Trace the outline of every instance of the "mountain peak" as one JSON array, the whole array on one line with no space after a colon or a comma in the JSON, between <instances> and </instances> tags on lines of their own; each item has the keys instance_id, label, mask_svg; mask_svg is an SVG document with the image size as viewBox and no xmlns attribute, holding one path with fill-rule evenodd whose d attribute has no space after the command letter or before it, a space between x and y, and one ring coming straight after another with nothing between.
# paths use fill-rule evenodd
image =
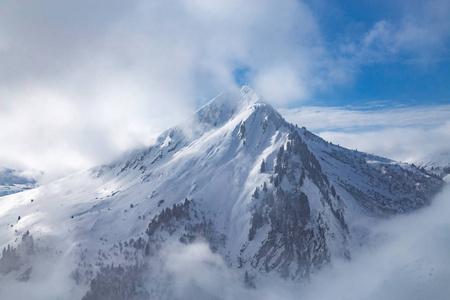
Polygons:
<instances>
[{"instance_id":1,"label":"mountain peak","mask_svg":"<svg viewBox=\"0 0 450 300\"><path fill-rule=\"evenodd\" d=\"M216 106L221 106L228 107L235 110L239 110L260 103L264 103L261 97L249 86L243 86L240 88L232 88L227 91L220 94L214 98L201 108L199 109L201 110L207 107Z\"/></svg>"},{"instance_id":2,"label":"mountain peak","mask_svg":"<svg viewBox=\"0 0 450 300\"><path fill-rule=\"evenodd\" d=\"M244 85L245 86L242 86L240 90L241 94L241 101L245 102L248 104L254 104L261 103L265 104L260 95L257 94L252 87Z\"/></svg>"},{"instance_id":3,"label":"mountain peak","mask_svg":"<svg viewBox=\"0 0 450 300\"><path fill-rule=\"evenodd\" d=\"M240 88L233 88L221 94L214 98L198 110L195 114L199 123L203 123L210 124L214 126L225 123L241 112L251 108L259 104L265 104L261 97L249 86L243 86Z\"/></svg>"}]
</instances>

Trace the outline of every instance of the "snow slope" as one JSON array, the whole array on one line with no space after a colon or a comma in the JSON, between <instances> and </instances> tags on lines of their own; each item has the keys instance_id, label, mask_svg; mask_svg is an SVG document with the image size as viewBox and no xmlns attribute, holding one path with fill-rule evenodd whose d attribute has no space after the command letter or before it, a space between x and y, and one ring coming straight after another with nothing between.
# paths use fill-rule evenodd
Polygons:
<instances>
[{"instance_id":1,"label":"snow slope","mask_svg":"<svg viewBox=\"0 0 450 300\"><path fill-rule=\"evenodd\" d=\"M428 204L430 199L442 186L443 182L412 166L330 144L304 129L288 123L248 86L221 94L179 125L163 133L152 147L137 150L123 158L107 165L80 172L36 189L5 197L0 202L0 246L5 247L0 262L0 273L13 286L24 283L31 289L49 284L55 275L66 279L66 288L51 294L59 299L104 299L118 297L134 299L160 298L170 290L170 278L166 280L157 272L165 245L192 244L200 241L207 243L212 251L224 259L227 268L235 270L247 287L257 286L261 279L274 276L297 281L316 273L336 257L350 259L353 249L364 242L371 225L378 219L415 210ZM50 270L42 265L50 261L55 262ZM148 277L152 277L153 286L146 285Z\"/></svg>"},{"instance_id":2,"label":"snow slope","mask_svg":"<svg viewBox=\"0 0 450 300\"><path fill-rule=\"evenodd\" d=\"M423 167L424 169L433 174L435 174L444 178L446 177L449 182L450 166L450 151L442 151L437 153L431 154L427 156L421 160L415 163L421 168Z\"/></svg>"}]
</instances>

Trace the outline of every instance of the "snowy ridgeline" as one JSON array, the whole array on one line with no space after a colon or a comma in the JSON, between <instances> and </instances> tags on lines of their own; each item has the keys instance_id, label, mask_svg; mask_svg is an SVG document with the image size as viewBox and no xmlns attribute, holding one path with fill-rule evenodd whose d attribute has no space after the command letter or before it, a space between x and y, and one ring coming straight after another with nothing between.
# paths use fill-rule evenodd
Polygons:
<instances>
[{"instance_id":1,"label":"snowy ridgeline","mask_svg":"<svg viewBox=\"0 0 450 300\"><path fill-rule=\"evenodd\" d=\"M201 295L208 298L226 298L225 287L215 286L211 280L228 282L241 296L263 288L267 281L281 280L300 283L317 276L333 262L352 259L358 249L368 244L373 226L380 220L419 209L429 204L432 196L442 188L444 182L437 176L410 165L347 149L328 143L306 130L288 123L269 105L265 103L247 86L240 91L232 91L218 96L180 125L163 133L153 147L136 151L111 164L75 174L40 188L2 198L0 205L0 244L5 247L0 263L2 277L11 284L0 292L6 295L19 284L26 284L31 290L50 285L55 278L64 278L64 289L49 294L71 299L189 299ZM189 295L179 293L186 291L185 284L194 286ZM206 267L207 278L196 273ZM31 239L34 250L28 250Z\"/></svg>"},{"instance_id":2,"label":"snowy ridgeline","mask_svg":"<svg viewBox=\"0 0 450 300\"><path fill-rule=\"evenodd\" d=\"M428 172L435 174L443 178L447 177L447 182L450 182L450 177L448 176L450 173L450 151L442 151L437 153L430 155L416 162L419 167L422 168Z\"/></svg>"}]
</instances>

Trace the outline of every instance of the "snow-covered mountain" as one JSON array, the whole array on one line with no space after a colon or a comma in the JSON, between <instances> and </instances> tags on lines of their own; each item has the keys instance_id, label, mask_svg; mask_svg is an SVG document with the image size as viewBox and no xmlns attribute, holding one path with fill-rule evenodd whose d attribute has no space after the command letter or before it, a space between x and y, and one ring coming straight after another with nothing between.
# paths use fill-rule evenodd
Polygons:
<instances>
[{"instance_id":1,"label":"snow-covered mountain","mask_svg":"<svg viewBox=\"0 0 450 300\"><path fill-rule=\"evenodd\" d=\"M19 171L13 169L7 168L0 168L0 197L11 194L17 193L26 190L31 189L36 187L36 180L28 178L28 177L21 175Z\"/></svg>"},{"instance_id":2,"label":"snow-covered mountain","mask_svg":"<svg viewBox=\"0 0 450 300\"><path fill-rule=\"evenodd\" d=\"M450 151L439 151L441 152L434 153L427 156L421 160L416 163L421 168L423 168L430 173L437 175L443 178L450 183Z\"/></svg>"},{"instance_id":3,"label":"snow-covered mountain","mask_svg":"<svg viewBox=\"0 0 450 300\"><path fill-rule=\"evenodd\" d=\"M372 224L378 219L412 211L428 205L431 197L444 185L442 180L410 165L340 147L327 142L308 131L288 123L249 87L222 93L179 125L163 133L152 147L138 150L111 164L80 172L36 189L5 197L0 202L0 246L5 247L0 260L0 278L15 287L19 284L35 287L50 284L57 277L66 279L65 289L53 293L64 299L120 299L177 298L171 292L171 277L164 267L164 251L199 242L204 243L225 261L227 267L241 278L242 284L250 288L258 285L263 278L276 277L297 281L307 278L337 258L351 259L353 249L363 244Z\"/></svg>"}]
</instances>

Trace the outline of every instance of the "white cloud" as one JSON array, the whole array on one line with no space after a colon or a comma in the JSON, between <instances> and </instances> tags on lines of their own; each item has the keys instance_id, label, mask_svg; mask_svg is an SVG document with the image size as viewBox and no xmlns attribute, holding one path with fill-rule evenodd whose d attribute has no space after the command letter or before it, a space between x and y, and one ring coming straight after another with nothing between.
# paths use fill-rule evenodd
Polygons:
<instances>
[{"instance_id":1,"label":"white cloud","mask_svg":"<svg viewBox=\"0 0 450 300\"><path fill-rule=\"evenodd\" d=\"M406 162L421 163L427 156L450 150L450 106L445 104L440 106L372 109L360 108L349 108L303 107L295 109L279 109L283 116L290 122L303 126L319 135L326 140L345 147L379 155Z\"/></svg>"},{"instance_id":2,"label":"white cloud","mask_svg":"<svg viewBox=\"0 0 450 300\"><path fill-rule=\"evenodd\" d=\"M447 55L450 35L450 22L448 16L450 12L450 2L446 0L437 0L433 1L397 1L393 3L394 7L400 10L401 14L399 20L382 19L376 22L370 30L364 34L360 42L356 43L353 41L343 47L347 53L352 53L355 57L356 62L363 64L390 61L398 61L417 62L420 64L426 64L444 59L448 59Z\"/></svg>"},{"instance_id":3,"label":"white cloud","mask_svg":"<svg viewBox=\"0 0 450 300\"><path fill-rule=\"evenodd\" d=\"M0 151L0 163L13 167L34 168L44 171L53 177L111 159L126 149L149 143L156 134L177 123L210 98L235 85L233 74L235 69L243 66L253 70L255 84L266 94L280 103L302 100L311 95L313 88L323 86L326 81L332 83L333 61L322 45L319 27L309 8L301 2L293 0L271 1L249 1L244 5L238 0L209 2L192 0L168 2L160 0L147 1L133 0L125 4L121 1L111 1L106 5L97 1L82 1L76 2L47 0L36 5L33 1L7 2L0 13L0 90L1 126L0 139L7 141L7 146Z\"/></svg>"},{"instance_id":4,"label":"white cloud","mask_svg":"<svg viewBox=\"0 0 450 300\"><path fill-rule=\"evenodd\" d=\"M279 111L288 121L299 125L304 126L313 131L335 130L358 131L374 128L416 126L434 126L444 124L450 117L450 105L409 107L383 108L383 103L377 103L362 107L325 107L303 106L298 108L288 109L280 108Z\"/></svg>"},{"instance_id":5,"label":"white cloud","mask_svg":"<svg viewBox=\"0 0 450 300\"><path fill-rule=\"evenodd\" d=\"M379 130L375 130L355 132L343 132L325 131L318 134L324 139L348 148L354 149L394 159L400 161L419 164L428 162L428 157L432 158L442 152L447 152L450 148L450 124L448 122L433 129L421 128L384 128Z\"/></svg>"},{"instance_id":6,"label":"white cloud","mask_svg":"<svg viewBox=\"0 0 450 300\"><path fill-rule=\"evenodd\" d=\"M390 220L381 222L372 229L369 246L356 253L351 261L335 263L331 269L314 278L310 287L305 295L305 299L327 299L331 296L337 299L410 299L445 299L450 292L450 288L447 283L450 278L450 260L447 254L450 249L450 242L447 233L450 228L448 217L450 210L450 190L448 186L443 193L438 195L431 206L410 215L398 216Z\"/></svg>"},{"instance_id":7,"label":"white cloud","mask_svg":"<svg viewBox=\"0 0 450 300\"><path fill-rule=\"evenodd\" d=\"M300 79L295 69L289 66L285 66L283 67L279 66L258 75L255 81L255 87L265 98L270 99L271 102L280 105L286 104L294 101L299 98L307 99L309 92L303 84L298 84Z\"/></svg>"},{"instance_id":8,"label":"white cloud","mask_svg":"<svg viewBox=\"0 0 450 300\"><path fill-rule=\"evenodd\" d=\"M165 263L165 270L173 280L173 285L172 287L175 299L238 299L242 296L248 294L239 278L229 269L220 255L212 253L208 245L204 243L200 243L189 245L178 244L168 246L167 254L163 259Z\"/></svg>"}]
</instances>

